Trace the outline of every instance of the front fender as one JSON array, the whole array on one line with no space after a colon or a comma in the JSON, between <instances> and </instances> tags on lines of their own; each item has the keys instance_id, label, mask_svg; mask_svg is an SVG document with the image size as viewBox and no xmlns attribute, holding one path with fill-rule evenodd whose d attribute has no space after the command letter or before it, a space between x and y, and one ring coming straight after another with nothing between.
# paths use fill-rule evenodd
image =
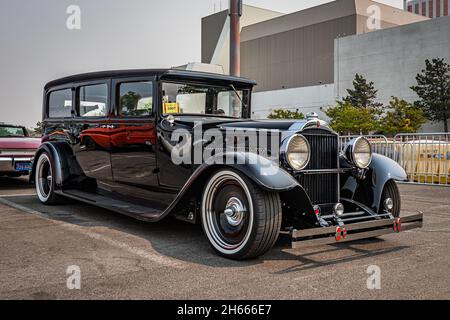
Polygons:
<instances>
[{"instance_id":1,"label":"front fender","mask_svg":"<svg viewBox=\"0 0 450 320\"><path fill-rule=\"evenodd\" d=\"M403 181L407 181L408 179L407 175L405 171L398 163L391 159L385 156L374 153L372 161L369 167L373 172L372 176L373 184L376 185L380 184L384 185L388 180Z\"/></svg>"},{"instance_id":2,"label":"front fender","mask_svg":"<svg viewBox=\"0 0 450 320\"><path fill-rule=\"evenodd\" d=\"M233 152L223 154L219 154L207 160L198 170L203 170L212 165L219 165L224 164L224 166L233 168L243 173L261 187L269 191L277 191L279 192L288 191L298 186L298 182L286 171L276 163L255 153Z\"/></svg>"},{"instance_id":3,"label":"front fender","mask_svg":"<svg viewBox=\"0 0 450 320\"><path fill-rule=\"evenodd\" d=\"M278 192L286 192L290 191L294 192L298 189L304 190L293 177L276 163L254 153L234 152L229 152L215 155L196 168L194 172L182 188L174 200L168 207L159 219L161 219L171 212L176 211L184 205L185 201L193 197L197 197L202 194L203 188L207 181L214 171L222 169L232 168L246 176L256 184L267 191Z\"/></svg>"},{"instance_id":4,"label":"front fender","mask_svg":"<svg viewBox=\"0 0 450 320\"><path fill-rule=\"evenodd\" d=\"M372 206L378 211L381 205L381 199L383 190L386 183L390 180L398 181L402 182L408 180L407 174L403 168L399 164L393 160L385 156L378 154L374 154L370 167L372 171L372 184L374 192L374 200Z\"/></svg>"},{"instance_id":5,"label":"front fender","mask_svg":"<svg viewBox=\"0 0 450 320\"><path fill-rule=\"evenodd\" d=\"M366 179L363 180L359 180L352 176L348 176L344 177L344 184L341 190L341 196L347 198L355 200L364 204L371 208L374 212L378 212L380 205L383 190L386 183L391 180L398 181L407 181L407 175L405 171L398 163L391 159L382 155L374 153L373 158L366 175Z\"/></svg>"}]
</instances>

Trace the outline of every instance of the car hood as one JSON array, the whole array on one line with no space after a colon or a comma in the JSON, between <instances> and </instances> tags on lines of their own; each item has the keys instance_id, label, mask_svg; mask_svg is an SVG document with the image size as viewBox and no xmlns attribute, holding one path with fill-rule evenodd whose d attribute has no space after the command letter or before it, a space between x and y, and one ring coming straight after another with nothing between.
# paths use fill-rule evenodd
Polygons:
<instances>
[{"instance_id":1,"label":"car hood","mask_svg":"<svg viewBox=\"0 0 450 320\"><path fill-rule=\"evenodd\" d=\"M190 116L185 115L174 117L175 123L186 129L191 129L201 123L202 130L215 129L219 129L224 130L229 129L244 130L248 129L267 130L279 130L283 136L288 136L296 132L300 132L306 129L315 128L322 128L329 131L334 132L327 122L316 118L305 119L297 120L299 119L285 120L264 120L242 119L237 119L218 117L196 116Z\"/></svg>"},{"instance_id":2,"label":"car hood","mask_svg":"<svg viewBox=\"0 0 450 320\"><path fill-rule=\"evenodd\" d=\"M22 138L9 137L5 138L0 138L0 149L36 149L40 146L41 142L41 138Z\"/></svg>"},{"instance_id":3,"label":"car hood","mask_svg":"<svg viewBox=\"0 0 450 320\"><path fill-rule=\"evenodd\" d=\"M198 123L202 124L203 129L217 128L222 129L255 129L278 130L282 131L293 130L298 127L307 122L306 120L263 120L241 119L234 119L218 117L187 116L175 117L175 123L191 128Z\"/></svg>"}]
</instances>

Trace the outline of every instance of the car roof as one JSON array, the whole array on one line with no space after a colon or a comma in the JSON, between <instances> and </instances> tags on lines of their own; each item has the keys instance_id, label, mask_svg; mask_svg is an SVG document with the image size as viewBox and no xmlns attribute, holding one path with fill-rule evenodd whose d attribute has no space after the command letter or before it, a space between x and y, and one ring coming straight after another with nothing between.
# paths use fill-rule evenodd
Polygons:
<instances>
[{"instance_id":1,"label":"car roof","mask_svg":"<svg viewBox=\"0 0 450 320\"><path fill-rule=\"evenodd\" d=\"M25 128L24 126L11 124L5 123L4 122L0 122L0 127L8 127L21 128Z\"/></svg>"},{"instance_id":2,"label":"car roof","mask_svg":"<svg viewBox=\"0 0 450 320\"><path fill-rule=\"evenodd\" d=\"M175 69L133 69L131 70L117 70L103 71L79 74L61 78L47 83L45 86L45 90L55 87L78 82L109 78L136 77L157 76L163 79L177 79L181 78L189 80L221 82L230 82L237 85L256 85L256 81L245 78L213 73Z\"/></svg>"}]
</instances>

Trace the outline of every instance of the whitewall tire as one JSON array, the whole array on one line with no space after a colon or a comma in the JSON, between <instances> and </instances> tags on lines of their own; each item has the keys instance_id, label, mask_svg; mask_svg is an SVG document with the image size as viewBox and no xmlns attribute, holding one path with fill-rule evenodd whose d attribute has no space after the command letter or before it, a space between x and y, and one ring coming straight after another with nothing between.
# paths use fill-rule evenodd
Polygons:
<instances>
[{"instance_id":1,"label":"whitewall tire","mask_svg":"<svg viewBox=\"0 0 450 320\"><path fill-rule=\"evenodd\" d=\"M55 171L53 161L51 157L45 152L44 152L38 157L35 172L35 181L36 191L39 199L42 203L47 204L56 204L60 198L55 194L55 186L56 186L54 177Z\"/></svg>"},{"instance_id":2,"label":"whitewall tire","mask_svg":"<svg viewBox=\"0 0 450 320\"><path fill-rule=\"evenodd\" d=\"M201 207L202 228L210 244L217 253L230 259L247 259L256 257L263 254L272 248L278 237L281 226L282 213L280 199L278 193L264 191L244 175L234 170L227 169L218 171L212 175L205 187L202 198Z\"/></svg>"}]
</instances>

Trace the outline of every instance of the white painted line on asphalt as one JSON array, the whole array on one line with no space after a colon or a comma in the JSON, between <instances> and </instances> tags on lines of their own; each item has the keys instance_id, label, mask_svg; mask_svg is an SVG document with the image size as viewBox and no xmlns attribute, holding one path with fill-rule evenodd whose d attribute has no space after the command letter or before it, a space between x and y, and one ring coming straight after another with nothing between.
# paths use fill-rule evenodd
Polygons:
<instances>
[{"instance_id":1,"label":"white painted line on asphalt","mask_svg":"<svg viewBox=\"0 0 450 320\"><path fill-rule=\"evenodd\" d=\"M117 248L123 249L133 254L140 256L140 257L164 266L182 269L185 267L185 264L181 262L171 258L163 256L157 253L155 253L131 246L127 244L116 240L112 238L89 230L84 227L73 225L61 221L57 221L58 224L63 227L84 235L96 240L99 240ZM30 214L36 215L47 220L51 221L56 222L50 219L44 214L40 212L30 208L21 205L0 197L0 203L11 207L18 210L26 212Z\"/></svg>"},{"instance_id":2,"label":"white painted line on asphalt","mask_svg":"<svg viewBox=\"0 0 450 320\"><path fill-rule=\"evenodd\" d=\"M29 193L31 194L5 194L1 195L0 193L0 197L2 198L14 197L25 196L35 196L38 194L34 193Z\"/></svg>"}]
</instances>

